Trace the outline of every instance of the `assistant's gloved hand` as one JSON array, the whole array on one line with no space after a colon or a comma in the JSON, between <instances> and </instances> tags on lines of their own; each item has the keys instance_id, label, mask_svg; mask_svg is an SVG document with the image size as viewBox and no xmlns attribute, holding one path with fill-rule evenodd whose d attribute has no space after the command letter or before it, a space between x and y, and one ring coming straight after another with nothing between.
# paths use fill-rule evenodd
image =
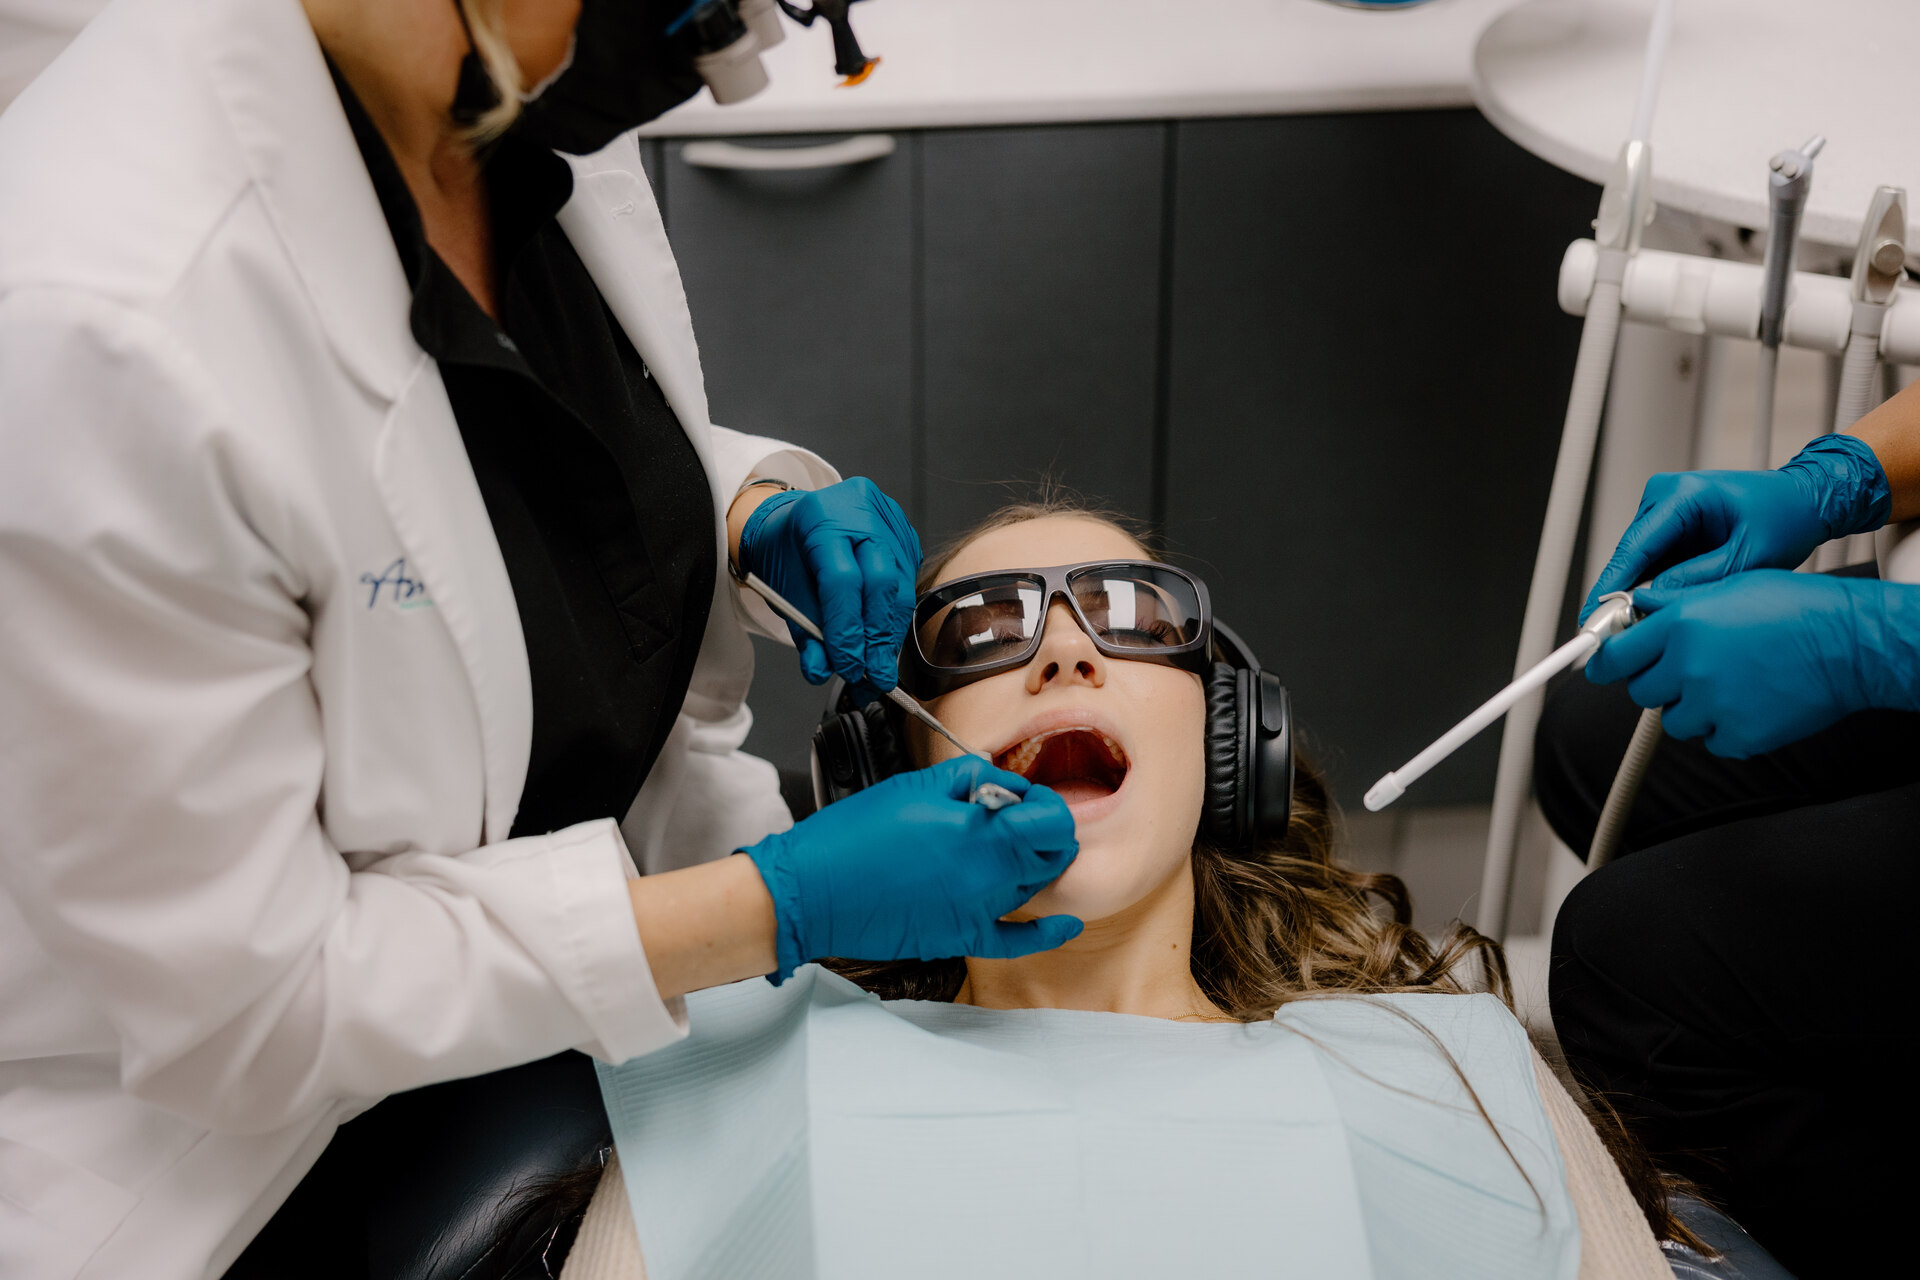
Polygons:
<instances>
[{"instance_id":1,"label":"assistant's gloved hand","mask_svg":"<svg viewBox=\"0 0 1920 1280\"><path fill-rule=\"evenodd\" d=\"M1081 933L1082 921L1062 914L1016 924L999 921L1065 872L1078 851L1071 812L1053 790L969 756L893 777L834 804L747 849L773 898L778 922L776 982L810 960L828 956L867 960L1016 957L1057 947ZM1023 802L994 811L967 801L972 787L987 780L1024 795Z\"/></svg>"},{"instance_id":2,"label":"assistant's gloved hand","mask_svg":"<svg viewBox=\"0 0 1920 1280\"><path fill-rule=\"evenodd\" d=\"M1582 622L1605 593L1634 588L1655 567L1677 556L1692 556L1660 573L1652 585L1663 588L1700 585L1752 568L1793 568L1829 539L1878 528L1890 515L1890 490L1885 471L1869 446L1853 436L1831 434L1818 437L1779 470L1664 473L1648 481L1638 512L1586 600L1581 613Z\"/></svg>"},{"instance_id":3,"label":"assistant's gloved hand","mask_svg":"<svg viewBox=\"0 0 1920 1280\"><path fill-rule=\"evenodd\" d=\"M898 655L916 604L915 581L922 555L919 539L899 505L865 477L856 477L820 490L780 492L762 502L744 524L739 542L740 570L755 573L816 623L827 638L825 648L790 624L804 676L817 685L836 673L853 686L864 680L880 693L896 686Z\"/></svg>"},{"instance_id":4,"label":"assistant's gloved hand","mask_svg":"<svg viewBox=\"0 0 1920 1280\"><path fill-rule=\"evenodd\" d=\"M1743 759L1800 740L1854 711L1872 707L1920 710L1920 587L1769 569L1749 571L1711 584L1675 589L1646 587L1634 592L1634 606L1648 616L1605 642L1585 667L1589 679L1603 684L1626 679L1629 696L1642 707L1664 707L1663 729L1678 738L1699 738L1716 755Z\"/></svg>"}]
</instances>

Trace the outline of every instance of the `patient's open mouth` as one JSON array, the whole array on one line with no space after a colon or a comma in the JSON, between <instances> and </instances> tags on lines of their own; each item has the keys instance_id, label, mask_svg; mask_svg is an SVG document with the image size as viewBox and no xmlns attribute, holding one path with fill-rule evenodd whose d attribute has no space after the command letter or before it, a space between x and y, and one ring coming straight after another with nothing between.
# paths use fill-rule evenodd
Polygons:
<instances>
[{"instance_id":1,"label":"patient's open mouth","mask_svg":"<svg viewBox=\"0 0 1920 1280\"><path fill-rule=\"evenodd\" d=\"M1010 746L995 757L996 765L1054 789L1069 805L1114 794L1123 784L1130 766L1127 755L1118 742L1106 734L1087 727L1063 727L1037 734Z\"/></svg>"}]
</instances>

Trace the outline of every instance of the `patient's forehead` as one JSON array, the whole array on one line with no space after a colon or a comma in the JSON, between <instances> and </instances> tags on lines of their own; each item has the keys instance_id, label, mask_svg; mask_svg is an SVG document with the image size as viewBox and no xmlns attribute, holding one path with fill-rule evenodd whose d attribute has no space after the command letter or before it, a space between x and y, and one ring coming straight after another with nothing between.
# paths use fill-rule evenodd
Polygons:
<instances>
[{"instance_id":1,"label":"patient's forehead","mask_svg":"<svg viewBox=\"0 0 1920 1280\"><path fill-rule=\"evenodd\" d=\"M977 573L996 570L1043 567L1109 559L1146 559L1145 550L1131 537L1105 522L1080 516L1050 516L993 529L964 546L938 575L942 582Z\"/></svg>"}]
</instances>

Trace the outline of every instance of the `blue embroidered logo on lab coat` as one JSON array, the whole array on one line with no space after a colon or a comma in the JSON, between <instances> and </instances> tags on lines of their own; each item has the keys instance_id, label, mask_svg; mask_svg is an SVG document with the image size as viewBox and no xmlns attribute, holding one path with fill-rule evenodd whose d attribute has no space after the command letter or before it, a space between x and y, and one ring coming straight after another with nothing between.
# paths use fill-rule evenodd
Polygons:
<instances>
[{"instance_id":1,"label":"blue embroidered logo on lab coat","mask_svg":"<svg viewBox=\"0 0 1920 1280\"><path fill-rule=\"evenodd\" d=\"M432 606L433 602L428 593L424 582L409 575L405 556L393 561L378 573L363 572L358 580L368 590L366 608L372 610L384 601L402 611Z\"/></svg>"}]
</instances>

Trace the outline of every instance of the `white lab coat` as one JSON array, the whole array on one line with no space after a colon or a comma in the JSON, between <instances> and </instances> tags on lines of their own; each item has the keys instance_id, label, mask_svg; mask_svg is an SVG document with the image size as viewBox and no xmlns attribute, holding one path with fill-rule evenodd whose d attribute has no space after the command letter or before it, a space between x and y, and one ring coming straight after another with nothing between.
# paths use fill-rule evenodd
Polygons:
<instances>
[{"instance_id":1,"label":"white lab coat","mask_svg":"<svg viewBox=\"0 0 1920 1280\"><path fill-rule=\"evenodd\" d=\"M614 1062L681 1036L684 1017L657 998L623 887L634 856L648 871L704 860L789 823L771 767L742 755L753 625L778 638L785 630L721 576L691 688L666 747L629 817L508 841L528 762L532 708L526 655L510 584L440 379L408 329L408 291L389 232L298 0L116 0L0 119L0 1276L187 1278L221 1273L316 1159L339 1123L388 1093L581 1047ZM631 137L576 165L576 190L560 221L693 440L720 511L753 472L815 487L837 477L807 452L711 426L682 286Z\"/></svg>"}]
</instances>

